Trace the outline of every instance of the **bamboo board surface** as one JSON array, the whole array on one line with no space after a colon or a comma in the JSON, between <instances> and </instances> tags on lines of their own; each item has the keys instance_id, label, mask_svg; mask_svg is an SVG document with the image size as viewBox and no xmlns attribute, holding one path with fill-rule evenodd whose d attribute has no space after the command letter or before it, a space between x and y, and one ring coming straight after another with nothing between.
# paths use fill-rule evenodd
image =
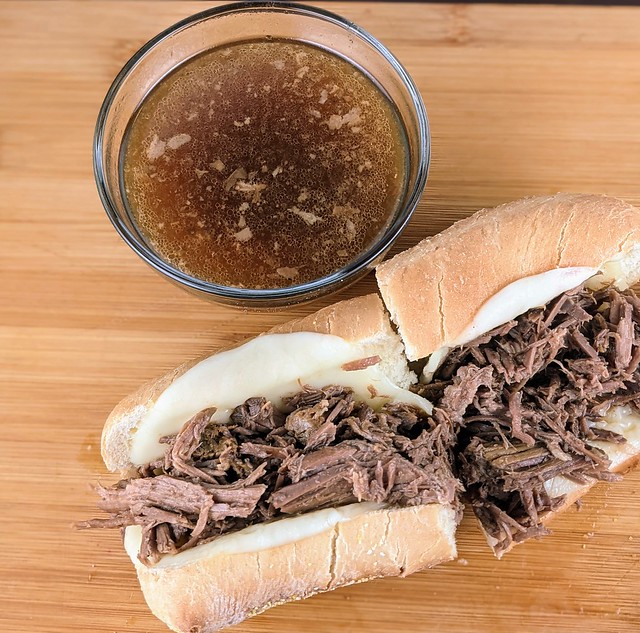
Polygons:
<instances>
[{"instance_id":1,"label":"bamboo board surface","mask_svg":"<svg viewBox=\"0 0 640 633\"><path fill-rule=\"evenodd\" d=\"M91 170L91 139L98 108L110 82L129 56L153 34L205 6L194 2L108 1L76 2L0 1L0 505L4 516L0 533L0 630L15 633L78 631L152 633L166 629L148 613L117 532L75 532L71 522L94 514L90 481L109 481L98 452L102 423L113 405L142 382L211 347L234 342L335 300L267 314L239 312L205 303L168 284L136 258L111 228L97 198ZM408 68L425 98L433 133L433 161L424 199L395 250L407 247L477 209L530 194L567 190L610 193L640 204L640 8L609 8L437 5L336 2L327 7L356 21L387 44ZM459 561L404 579L374 581L275 609L237 628L249 632L384 632L636 631L640 629L640 472L634 472L621 485L601 486L587 496L581 512L571 510L554 523L554 536L518 548L500 562L493 559L470 518L459 528ZM371 292L373 281L366 278L336 298Z\"/></svg>"}]
</instances>

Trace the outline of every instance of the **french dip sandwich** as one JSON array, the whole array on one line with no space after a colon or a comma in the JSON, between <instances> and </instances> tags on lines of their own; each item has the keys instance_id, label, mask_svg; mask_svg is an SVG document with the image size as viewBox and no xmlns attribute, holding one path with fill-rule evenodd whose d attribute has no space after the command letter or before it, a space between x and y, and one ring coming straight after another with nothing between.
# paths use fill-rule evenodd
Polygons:
<instances>
[{"instance_id":1,"label":"french dip sandwich","mask_svg":"<svg viewBox=\"0 0 640 633\"><path fill-rule=\"evenodd\" d=\"M519 542L546 534L548 521L579 498L598 480L613 480L640 455L640 301L629 288L640 279L640 211L622 201L605 196L560 194L526 199L479 212L377 267L377 279L382 296L403 340L409 360L425 360L418 391L434 404L438 421L454 424L457 436L455 469L489 542L498 558Z\"/></svg>"},{"instance_id":2,"label":"french dip sandwich","mask_svg":"<svg viewBox=\"0 0 640 633\"><path fill-rule=\"evenodd\" d=\"M408 369L401 345L377 294L339 303L240 345L179 368L124 400L110 415L102 436L102 455L109 470L122 472L124 478L113 488L99 488L99 507L111 517L85 522L84 527L124 527L124 545L135 566L146 600L154 614L177 632L204 633L235 624L274 605L373 578L408 574L453 558L456 554L455 531L460 514L456 499L459 486L451 471L452 428L434 422L429 401L407 389L416 378Z\"/></svg>"},{"instance_id":3,"label":"french dip sandwich","mask_svg":"<svg viewBox=\"0 0 640 633\"><path fill-rule=\"evenodd\" d=\"M122 481L110 488L99 488L99 506L109 517L86 522L85 527L120 527L150 609L176 632L204 633L232 625L277 604L380 576L404 575L454 558L462 489L497 557L524 540L546 534L548 521L600 480L614 480L640 453L640 302L629 289L640 277L640 210L605 196L559 194L527 199L478 213L379 266L376 272L380 293L342 302L244 343L179 368L124 400L111 414L103 431L102 454L108 469L122 472Z\"/></svg>"}]
</instances>

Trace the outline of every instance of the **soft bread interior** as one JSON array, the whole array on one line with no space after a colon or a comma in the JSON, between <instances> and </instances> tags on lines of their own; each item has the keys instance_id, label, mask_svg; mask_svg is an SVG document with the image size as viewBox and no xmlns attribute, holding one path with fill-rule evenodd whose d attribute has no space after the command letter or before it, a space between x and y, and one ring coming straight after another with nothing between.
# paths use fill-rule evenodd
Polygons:
<instances>
[{"instance_id":1,"label":"soft bread interior","mask_svg":"<svg viewBox=\"0 0 640 633\"><path fill-rule=\"evenodd\" d=\"M415 381L415 375L409 370L400 338L393 330L388 316L378 295L371 294L335 304L308 316L274 328L271 334L313 333L328 336L317 338L311 343L312 335L290 338L290 344L283 343L281 352L273 352L273 340L254 344L253 351L269 355L280 353L286 361L287 371L281 370L274 358L261 357L249 358L245 351L226 357L236 376L225 370L225 363L216 360L216 354L184 364L161 378L151 382L123 400L113 411L106 422L102 436L102 455L108 470L125 472L132 467L141 464L146 455L157 455L157 452L134 449L137 455L131 456L137 431L150 420L152 425L157 425L157 433L175 433L190 416L206 406L216 406L224 410L242 403L246 397L260 395L258 387L266 383L273 384L274 371L291 382L319 371L337 370L344 362L370 356L378 356L382 359L376 370L368 373L387 378L395 385L406 387ZM196 393L185 384L180 377L192 370L202 390ZM230 389L224 396L224 403L211 396L215 389L220 395L219 380L223 380ZM157 415L164 407L173 413L173 419L164 421ZM180 387L164 395L174 383L181 383ZM243 398L240 392L245 386L251 392ZM305 342L297 351L295 340ZM156 402L162 398L163 402L153 413ZM196 409L196 399L204 405ZM177 422L178 412L182 420ZM321 364L314 367L316 360Z\"/></svg>"},{"instance_id":2,"label":"soft bread interior","mask_svg":"<svg viewBox=\"0 0 640 633\"><path fill-rule=\"evenodd\" d=\"M217 540L222 544L208 551L206 545L195 548L191 557L176 564L147 568L136 559L139 537L131 527L127 531L127 548L136 567L143 592L151 610L175 632L208 633L237 623L280 603L303 598L346 585L384 576L406 575L456 557L455 534L458 516L454 509L434 504L394 509L371 509L368 504L356 504L339 510L323 510L300 517L278 521L278 524L306 522L305 529L287 528L286 533L291 540L283 540L283 530L266 525L249 527L251 540L260 544L250 552L245 552L242 532ZM274 536L273 540L259 534L269 531ZM357 507L367 505L366 512Z\"/></svg>"},{"instance_id":3,"label":"soft bread interior","mask_svg":"<svg viewBox=\"0 0 640 633\"><path fill-rule=\"evenodd\" d=\"M621 289L628 287L640 276L640 210L620 200L604 196L581 194L558 194L554 196L529 198L479 212L380 265L376 273L382 297L403 340L409 360L425 358L444 347L452 347L507 321L531 308L542 304L567 289L566 282L578 285L590 277L600 284L615 280Z\"/></svg>"},{"instance_id":4,"label":"soft bread interior","mask_svg":"<svg viewBox=\"0 0 640 633\"><path fill-rule=\"evenodd\" d=\"M597 288L612 284L620 290L625 290L634 285L640 278L640 244L635 244L629 251L621 252L600 267L599 274L590 281L590 286Z\"/></svg>"}]
</instances>

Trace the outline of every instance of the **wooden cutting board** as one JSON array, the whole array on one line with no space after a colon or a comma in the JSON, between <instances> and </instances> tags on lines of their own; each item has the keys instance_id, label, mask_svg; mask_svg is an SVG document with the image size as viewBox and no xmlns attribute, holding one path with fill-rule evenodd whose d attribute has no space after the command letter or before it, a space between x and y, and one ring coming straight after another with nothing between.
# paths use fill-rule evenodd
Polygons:
<instances>
[{"instance_id":1,"label":"wooden cutting board","mask_svg":"<svg viewBox=\"0 0 640 633\"><path fill-rule=\"evenodd\" d=\"M137 259L111 229L96 194L91 169L91 139L98 108L110 82L129 56L146 40L175 21L207 6L191 2L35 2L6 0L0 3L0 505L3 515L0 537L0 630L15 633L78 631L137 633L166 630L148 612L116 532L75 532L71 522L94 515L90 482L109 481L98 454L102 423L113 405L136 385L207 349L232 342L331 302L265 314L239 312L205 303L169 285ZM382 39L408 67L426 101L433 131L433 159L426 194L397 248L406 248L476 209L525 195L566 190L610 193L640 204L640 8L611 8L438 5L334 2L328 8L347 16ZM581 511L571 510L554 524L554 536L520 547L500 563L493 559L470 518L459 529L459 560L403 580L392 579L363 584L273 610L238 628L243 631L373 632L639 631L640 627L640 471L616 486L601 486L587 497ZM372 291L372 279L365 279L337 298Z\"/></svg>"}]
</instances>

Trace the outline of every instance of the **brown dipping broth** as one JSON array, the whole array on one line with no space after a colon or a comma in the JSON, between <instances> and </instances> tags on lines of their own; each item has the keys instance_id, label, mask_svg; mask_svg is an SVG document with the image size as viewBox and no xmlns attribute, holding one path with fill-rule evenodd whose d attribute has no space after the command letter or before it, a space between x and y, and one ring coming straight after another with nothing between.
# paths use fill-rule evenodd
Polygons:
<instances>
[{"instance_id":1,"label":"brown dipping broth","mask_svg":"<svg viewBox=\"0 0 640 633\"><path fill-rule=\"evenodd\" d=\"M407 145L404 130L389 100L368 76L343 59L318 47L289 40L260 40L214 49L185 62L157 85L144 100L128 129L122 159L125 193L130 213L146 242L167 262L197 279L228 286L260 289L286 287L314 280L337 271L373 245L393 219L405 187Z\"/></svg>"}]
</instances>

